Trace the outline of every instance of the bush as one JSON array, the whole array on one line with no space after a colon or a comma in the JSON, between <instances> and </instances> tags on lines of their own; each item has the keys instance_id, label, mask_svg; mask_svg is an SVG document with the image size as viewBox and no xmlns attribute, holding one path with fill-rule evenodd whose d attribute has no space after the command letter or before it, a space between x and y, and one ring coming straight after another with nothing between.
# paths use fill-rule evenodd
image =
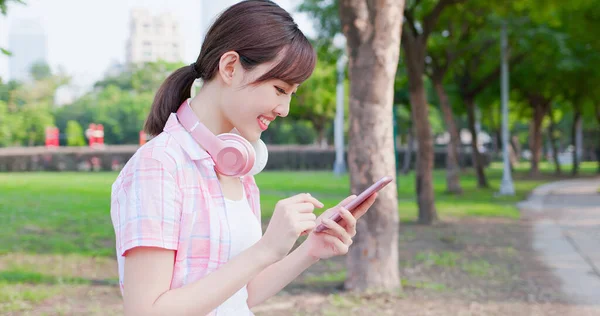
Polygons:
<instances>
[{"instance_id":1,"label":"bush","mask_svg":"<svg viewBox=\"0 0 600 316\"><path fill-rule=\"evenodd\" d=\"M73 120L68 120L66 130L67 146L85 146L86 144L83 129L79 123Z\"/></svg>"}]
</instances>

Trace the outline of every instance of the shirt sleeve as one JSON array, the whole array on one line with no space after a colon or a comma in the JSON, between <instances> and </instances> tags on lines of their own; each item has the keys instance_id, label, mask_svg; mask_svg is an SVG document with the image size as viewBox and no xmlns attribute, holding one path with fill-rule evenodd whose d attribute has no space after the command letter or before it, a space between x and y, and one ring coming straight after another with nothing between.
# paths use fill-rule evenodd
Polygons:
<instances>
[{"instance_id":1,"label":"shirt sleeve","mask_svg":"<svg viewBox=\"0 0 600 316\"><path fill-rule=\"evenodd\" d=\"M122 256L130 249L141 246L155 247L176 250L178 245L180 224L182 209L181 192L172 174L164 167L160 161L150 158L140 158L136 163L127 173L123 175L119 186L113 189L113 195L111 201L111 215L115 231L117 255Z\"/></svg>"}]
</instances>

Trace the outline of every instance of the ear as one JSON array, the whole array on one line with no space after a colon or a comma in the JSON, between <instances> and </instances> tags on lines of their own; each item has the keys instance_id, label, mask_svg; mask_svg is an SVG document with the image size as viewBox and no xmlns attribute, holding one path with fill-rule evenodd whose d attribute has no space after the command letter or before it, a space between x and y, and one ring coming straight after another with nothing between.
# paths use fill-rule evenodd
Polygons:
<instances>
[{"instance_id":1,"label":"ear","mask_svg":"<svg viewBox=\"0 0 600 316\"><path fill-rule=\"evenodd\" d=\"M218 72L224 82L229 85L232 84L236 70L240 64L239 65L240 58L238 53L234 51L228 51L222 55L220 59L219 64Z\"/></svg>"}]
</instances>

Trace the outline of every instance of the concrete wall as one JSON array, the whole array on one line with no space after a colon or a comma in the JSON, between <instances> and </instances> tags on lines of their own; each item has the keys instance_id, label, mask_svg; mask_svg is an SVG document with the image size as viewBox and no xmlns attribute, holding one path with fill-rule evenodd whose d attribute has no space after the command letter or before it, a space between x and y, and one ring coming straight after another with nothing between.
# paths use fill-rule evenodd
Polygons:
<instances>
[{"instance_id":1,"label":"concrete wall","mask_svg":"<svg viewBox=\"0 0 600 316\"><path fill-rule=\"evenodd\" d=\"M17 171L119 171L139 147L135 145L120 145L118 146L107 146L102 149L94 149L87 147L64 147L49 149L42 147L7 148L0 148L0 172ZM266 170L332 170L335 159L335 148L323 148L296 145L280 146L269 146L269 161ZM445 149L436 149L435 156L435 168L445 168L446 154ZM461 166L471 166L471 156L468 152L460 153ZM400 168L403 162L404 151L399 151ZM413 151L412 163L413 167L416 160L416 155Z\"/></svg>"}]
</instances>

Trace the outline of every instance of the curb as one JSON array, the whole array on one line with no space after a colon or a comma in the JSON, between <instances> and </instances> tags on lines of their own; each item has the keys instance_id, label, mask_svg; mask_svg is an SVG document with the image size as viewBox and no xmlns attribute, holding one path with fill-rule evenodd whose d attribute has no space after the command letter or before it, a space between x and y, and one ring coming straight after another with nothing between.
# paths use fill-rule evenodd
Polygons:
<instances>
[{"instance_id":1,"label":"curb","mask_svg":"<svg viewBox=\"0 0 600 316\"><path fill-rule=\"evenodd\" d=\"M530 211L538 213L542 211L546 208L549 208L544 203L546 197L555 193L561 189L564 189L570 186L576 185L587 184L591 182L598 181L598 186L600 186L600 178L593 178L591 179L574 179L562 180L545 184L535 188L529 195L526 200L517 203L516 205L522 212L526 211Z\"/></svg>"}]
</instances>

